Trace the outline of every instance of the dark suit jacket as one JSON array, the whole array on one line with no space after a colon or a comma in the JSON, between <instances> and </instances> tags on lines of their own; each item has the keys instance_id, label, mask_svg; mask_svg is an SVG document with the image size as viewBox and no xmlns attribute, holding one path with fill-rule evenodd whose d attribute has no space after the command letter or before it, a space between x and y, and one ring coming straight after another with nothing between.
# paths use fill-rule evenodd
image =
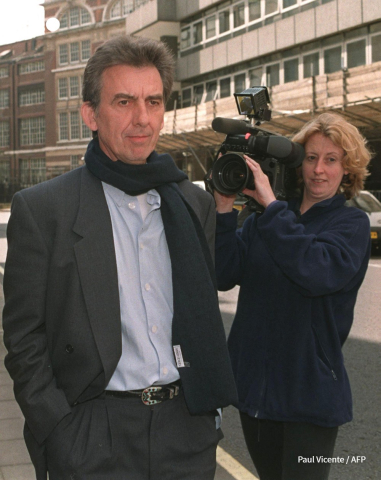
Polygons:
<instances>
[{"instance_id":1,"label":"dark suit jacket","mask_svg":"<svg viewBox=\"0 0 381 480\"><path fill-rule=\"evenodd\" d=\"M26 442L35 465L41 452L38 448L62 419L70 413L73 405L99 395L108 383L118 363L121 353L121 333L117 270L111 221L101 182L90 173L84 166L69 173L15 194L8 226L8 252L5 269L4 283L5 305L3 314L4 340L8 351L5 364L14 381L15 396L26 419ZM214 248L215 210L212 197L186 180L178 185L199 218L212 252Z\"/></svg>"}]
</instances>

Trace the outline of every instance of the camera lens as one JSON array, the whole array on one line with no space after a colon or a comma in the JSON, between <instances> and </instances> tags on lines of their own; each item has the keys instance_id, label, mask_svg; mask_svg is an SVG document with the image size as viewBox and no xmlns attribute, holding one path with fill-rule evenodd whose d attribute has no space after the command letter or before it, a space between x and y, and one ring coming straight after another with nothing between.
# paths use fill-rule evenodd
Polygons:
<instances>
[{"instance_id":1,"label":"camera lens","mask_svg":"<svg viewBox=\"0 0 381 480\"><path fill-rule=\"evenodd\" d=\"M221 169L220 174L220 182L224 188L234 188L232 189L240 188L244 181L245 181L245 177L246 173L242 167L242 164L233 160L233 161L227 164Z\"/></svg>"},{"instance_id":2,"label":"camera lens","mask_svg":"<svg viewBox=\"0 0 381 480\"><path fill-rule=\"evenodd\" d=\"M212 173L212 180L215 187L219 192L228 195L240 192L245 188L248 182L249 175L249 171L245 161L242 157L236 154L226 154L216 160L213 166Z\"/></svg>"}]
</instances>

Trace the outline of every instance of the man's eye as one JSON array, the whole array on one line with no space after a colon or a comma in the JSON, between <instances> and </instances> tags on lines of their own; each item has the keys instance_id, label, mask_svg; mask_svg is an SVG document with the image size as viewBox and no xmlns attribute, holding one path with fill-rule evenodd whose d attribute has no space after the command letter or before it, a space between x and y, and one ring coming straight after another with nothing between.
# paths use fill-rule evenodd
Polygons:
<instances>
[{"instance_id":1,"label":"man's eye","mask_svg":"<svg viewBox=\"0 0 381 480\"><path fill-rule=\"evenodd\" d=\"M121 100L119 103L119 104L124 106L128 104L128 100Z\"/></svg>"}]
</instances>

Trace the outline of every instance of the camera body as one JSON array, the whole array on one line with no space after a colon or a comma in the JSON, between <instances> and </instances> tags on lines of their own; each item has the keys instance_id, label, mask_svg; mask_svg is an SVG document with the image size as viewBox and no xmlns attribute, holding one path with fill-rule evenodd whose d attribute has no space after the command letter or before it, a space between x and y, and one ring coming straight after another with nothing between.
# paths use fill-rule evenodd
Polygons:
<instances>
[{"instance_id":1,"label":"camera body","mask_svg":"<svg viewBox=\"0 0 381 480\"><path fill-rule=\"evenodd\" d=\"M233 119L215 118L212 123L212 128L216 131L228 134L217 153L211 169L205 177L206 188L211 192L215 189L223 194L229 195L240 193L245 189L255 190L254 178L243 157L244 153L259 163L263 171L269 178L272 189L276 198L282 200L295 196L297 188L297 180L296 169L302 162L304 158L304 149L302 145L292 142L288 138L267 131L259 127L260 121L271 119L271 112L267 107L269 98L266 87L253 87L238 94L234 94L240 115L246 115L252 123Z\"/></svg>"},{"instance_id":2,"label":"camera body","mask_svg":"<svg viewBox=\"0 0 381 480\"><path fill-rule=\"evenodd\" d=\"M282 200L294 195L297 188L297 182L296 167L290 167L273 157L265 153L261 147L267 143L265 138L236 134L228 134L221 146L218 153L218 157L214 160L211 172L211 179L213 186L221 193L228 195L242 192L246 188L251 190L255 190L254 178L251 171L247 165L243 155L247 155L259 163L263 172L269 177L270 184L276 198Z\"/></svg>"}]
</instances>

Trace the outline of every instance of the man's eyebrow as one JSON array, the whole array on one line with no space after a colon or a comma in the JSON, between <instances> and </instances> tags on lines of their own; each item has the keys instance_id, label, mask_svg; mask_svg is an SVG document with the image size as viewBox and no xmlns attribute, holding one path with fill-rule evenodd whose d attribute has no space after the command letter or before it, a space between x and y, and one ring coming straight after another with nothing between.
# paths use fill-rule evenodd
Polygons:
<instances>
[{"instance_id":1,"label":"man's eyebrow","mask_svg":"<svg viewBox=\"0 0 381 480\"><path fill-rule=\"evenodd\" d=\"M147 97L147 100L163 100L163 94L154 94L156 95L151 95Z\"/></svg>"},{"instance_id":2,"label":"man's eyebrow","mask_svg":"<svg viewBox=\"0 0 381 480\"><path fill-rule=\"evenodd\" d=\"M117 93L113 98L112 103L120 99L131 100L135 100L137 97L133 95L125 93ZM145 99L149 101L154 100L163 100L163 94L159 93L158 94L150 95Z\"/></svg>"},{"instance_id":3,"label":"man's eyebrow","mask_svg":"<svg viewBox=\"0 0 381 480\"><path fill-rule=\"evenodd\" d=\"M136 97L132 95L124 93L116 93L113 98L112 103L116 101L117 100L121 99L125 99L129 100L131 99L135 99Z\"/></svg>"}]
</instances>

